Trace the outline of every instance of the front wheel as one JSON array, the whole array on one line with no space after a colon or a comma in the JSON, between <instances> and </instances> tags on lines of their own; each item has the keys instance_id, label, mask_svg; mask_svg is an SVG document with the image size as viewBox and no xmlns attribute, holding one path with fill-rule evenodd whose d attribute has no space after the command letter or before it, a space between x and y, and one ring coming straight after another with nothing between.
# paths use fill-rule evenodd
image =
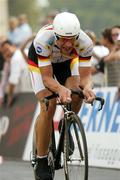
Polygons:
<instances>
[{"instance_id":1,"label":"front wheel","mask_svg":"<svg viewBox=\"0 0 120 180\"><path fill-rule=\"evenodd\" d=\"M68 180L88 180L88 155L86 138L84 130L82 123L77 115L73 114L71 118L71 121L69 122L66 121L66 124L64 140L64 165L65 179Z\"/></svg>"}]
</instances>

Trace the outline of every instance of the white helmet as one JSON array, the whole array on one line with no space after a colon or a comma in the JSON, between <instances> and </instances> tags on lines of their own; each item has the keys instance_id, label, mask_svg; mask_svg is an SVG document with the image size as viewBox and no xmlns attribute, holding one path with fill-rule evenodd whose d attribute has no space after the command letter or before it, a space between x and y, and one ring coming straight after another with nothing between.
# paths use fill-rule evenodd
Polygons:
<instances>
[{"instance_id":1,"label":"white helmet","mask_svg":"<svg viewBox=\"0 0 120 180\"><path fill-rule=\"evenodd\" d=\"M64 36L66 37L75 36L79 35L80 31L80 23L76 15L68 12L62 12L64 13L60 13L57 15L56 16L53 21L53 28L55 33L59 36Z\"/></svg>"}]
</instances>

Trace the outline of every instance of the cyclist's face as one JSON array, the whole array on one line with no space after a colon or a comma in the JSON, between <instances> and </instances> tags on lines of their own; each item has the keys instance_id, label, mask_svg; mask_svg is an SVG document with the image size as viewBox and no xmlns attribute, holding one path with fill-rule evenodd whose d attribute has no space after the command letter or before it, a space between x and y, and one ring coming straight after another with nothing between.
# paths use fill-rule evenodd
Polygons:
<instances>
[{"instance_id":1,"label":"cyclist's face","mask_svg":"<svg viewBox=\"0 0 120 180\"><path fill-rule=\"evenodd\" d=\"M67 53L71 52L72 48L73 50L74 44L75 39L73 38L68 39L66 38L59 38L59 40L57 40L57 43L60 49L64 52L69 52Z\"/></svg>"}]
</instances>

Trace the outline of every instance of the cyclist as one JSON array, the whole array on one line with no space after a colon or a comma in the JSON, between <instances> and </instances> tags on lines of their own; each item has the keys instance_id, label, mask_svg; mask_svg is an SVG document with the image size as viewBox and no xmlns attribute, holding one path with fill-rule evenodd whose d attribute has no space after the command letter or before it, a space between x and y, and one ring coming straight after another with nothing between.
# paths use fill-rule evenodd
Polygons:
<instances>
[{"instance_id":1,"label":"cyclist","mask_svg":"<svg viewBox=\"0 0 120 180\"><path fill-rule=\"evenodd\" d=\"M52 177L48 163L47 157L48 149L49 142L52 129L52 121L55 110L56 99L50 101L48 110L46 112L46 106L41 100L42 98L51 94L51 91L59 94L60 100L64 103L71 101L71 93L70 88L78 89L80 85L83 89L83 92L86 98L86 102L91 103L95 99L95 95L92 90L91 75L90 60L92 53L93 44L89 37L82 31L80 27L80 23L76 15L68 12L63 12L56 15L53 21L53 24L44 26L38 33L35 38L29 50L29 66L32 83L35 94L37 98L40 103L40 113L37 118L35 126L35 131L37 151L37 157L36 164L34 167L36 180L44 179L47 180L52 180ZM72 101L75 112L79 111L82 101L74 96Z\"/></svg>"}]
</instances>

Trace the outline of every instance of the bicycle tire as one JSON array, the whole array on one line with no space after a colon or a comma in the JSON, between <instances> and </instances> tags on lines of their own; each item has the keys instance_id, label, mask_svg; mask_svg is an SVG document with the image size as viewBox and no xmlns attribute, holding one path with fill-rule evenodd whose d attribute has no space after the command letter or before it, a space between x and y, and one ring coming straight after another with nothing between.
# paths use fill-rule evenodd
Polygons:
<instances>
[{"instance_id":1,"label":"bicycle tire","mask_svg":"<svg viewBox=\"0 0 120 180\"><path fill-rule=\"evenodd\" d=\"M64 144L64 166L65 180L84 180L88 180L88 156L87 143L84 128L82 123L79 117L75 114L71 117L70 130L70 132L72 136L75 146L75 148L72 155L69 156L69 142L68 127L67 122L65 123L65 127ZM76 156L75 158L75 154L76 152Z\"/></svg>"}]
</instances>

